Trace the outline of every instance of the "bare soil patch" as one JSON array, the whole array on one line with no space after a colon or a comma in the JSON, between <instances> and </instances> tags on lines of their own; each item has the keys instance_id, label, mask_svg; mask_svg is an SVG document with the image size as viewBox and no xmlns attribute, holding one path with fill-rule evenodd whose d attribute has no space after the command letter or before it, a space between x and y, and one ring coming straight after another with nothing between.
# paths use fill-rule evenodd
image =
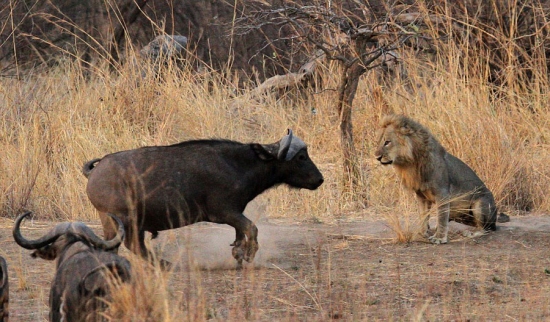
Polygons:
<instances>
[{"instance_id":1,"label":"bare soil patch","mask_svg":"<svg viewBox=\"0 0 550 322\"><path fill-rule=\"evenodd\" d=\"M464 228L453 224L450 244L436 246L425 242L394 244L391 231L383 221L338 222L332 225L285 221L271 221L258 224L260 248L256 261L241 271L236 271L229 244L234 240L234 230L227 225L199 224L163 233L151 243L159 255L178 264L174 271L166 274L174 305L185 314L181 320L261 321L394 320L466 321L503 320L550 320L550 216L512 217L511 223L501 224L499 231L474 239L464 238L457 232ZM55 268L53 263L30 258L30 252L17 246L11 236L12 221L3 218L0 222L0 254L6 258L9 265L11 298L10 307L11 321L47 321L49 285ZM37 237L56 223L34 222L23 227L26 236ZM94 230L101 232L98 223L91 223ZM124 248L122 254L129 255Z\"/></svg>"}]
</instances>

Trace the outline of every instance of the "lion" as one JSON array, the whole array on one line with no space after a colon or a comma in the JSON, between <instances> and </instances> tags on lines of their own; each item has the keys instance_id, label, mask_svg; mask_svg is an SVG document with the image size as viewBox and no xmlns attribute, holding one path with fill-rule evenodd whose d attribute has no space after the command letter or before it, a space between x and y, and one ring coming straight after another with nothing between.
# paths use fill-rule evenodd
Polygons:
<instances>
[{"instance_id":1,"label":"lion","mask_svg":"<svg viewBox=\"0 0 550 322\"><path fill-rule=\"evenodd\" d=\"M479 228L479 234L496 230L496 222L509 222L509 217L504 214L497 215L497 209L493 195L476 173L462 161L448 152L426 128L406 116L400 115L387 115L382 119L380 124L378 148L375 153L378 161L384 165L393 165L404 186L414 191L420 203L424 214L436 203L438 210L438 224L434 235L429 235L428 215L422 221L422 232L433 244L443 244L448 242L448 222L451 220Z\"/></svg>"}]
</instances>

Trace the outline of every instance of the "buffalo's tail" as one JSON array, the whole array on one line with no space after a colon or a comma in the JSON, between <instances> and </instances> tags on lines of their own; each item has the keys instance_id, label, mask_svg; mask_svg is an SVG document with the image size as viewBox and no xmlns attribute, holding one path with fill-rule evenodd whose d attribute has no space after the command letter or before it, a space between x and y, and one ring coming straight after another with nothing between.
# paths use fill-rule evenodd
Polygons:
<instances>
[{"instance_id":1,"label":"buffalo's tail","mask_svg":"<svg viewBox=\"0 0 550 322\"><path fill-rule=\"evenodd\" d=\"M91 172L95 167L96 163L100 161L102 159L100 158L96 158L85 163L82 168L82 172L85 177L88 178Z\"/></svg>"}]
</instances>

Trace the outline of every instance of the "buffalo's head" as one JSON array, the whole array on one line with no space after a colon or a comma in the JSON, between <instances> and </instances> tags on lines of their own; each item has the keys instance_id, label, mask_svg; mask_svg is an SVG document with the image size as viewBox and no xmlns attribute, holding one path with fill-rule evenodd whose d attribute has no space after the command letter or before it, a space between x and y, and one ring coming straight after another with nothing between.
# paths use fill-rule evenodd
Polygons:
<instances>
[{"instance_id":1,"label":"buffalo's head","mask_svg":"<svg viewBox=\"0 0 550 322\"><path fill-rule=\"evenodd\" d=\"M318 188L324 181L323 176L317 167L310 158L308 153L306 144L299 138L293 135L292 129L288 129L287 134L278 142L271 144L264 145L256 144L255 147L256 152L261 159L268 161L278 161L278 168L277 175L281 177L281 181L295 188L304 188L314 190Z\"/></svg>"},{"instance_id":2,"label":"buffalo's head","mask_svg":"<svg viewBox=\"0 0 550 322\"><path fill-rule=\"evenodd\" d=\"M78 222L71 223L67 222L58 224L44 236L35 240L29 240L23 237L20 230L20 225L23 219L31 214L31 212L27 212L17 217L13 230L13 236L17 244L26 249L35 250L31 255L34 257L39 257L48 260L53 260L59 257L67 247L77 242L81 242L92 248L99 249L106 251L117 250L124 238L124 230L122 222L115 216L108 214L118 223L118 231L116 236L110 240L104 240L99 237L87 226L84 223Z\"/></svg>"}]
</instances>

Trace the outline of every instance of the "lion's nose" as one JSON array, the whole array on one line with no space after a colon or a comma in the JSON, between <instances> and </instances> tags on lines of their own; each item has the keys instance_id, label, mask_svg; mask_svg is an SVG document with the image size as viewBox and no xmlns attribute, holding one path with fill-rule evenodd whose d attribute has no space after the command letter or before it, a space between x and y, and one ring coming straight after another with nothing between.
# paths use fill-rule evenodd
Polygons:
<instances>
[{"instance_id":1,"label":"lion's nose","mask_svg":"<svg viewBox=\"0 0 550 322\"><path fill-rule=\"evenodd\" d=\"M374 157L379 161L381 161L382 157L382 155L378 155Z\"/></svg>"}]
</instances>

